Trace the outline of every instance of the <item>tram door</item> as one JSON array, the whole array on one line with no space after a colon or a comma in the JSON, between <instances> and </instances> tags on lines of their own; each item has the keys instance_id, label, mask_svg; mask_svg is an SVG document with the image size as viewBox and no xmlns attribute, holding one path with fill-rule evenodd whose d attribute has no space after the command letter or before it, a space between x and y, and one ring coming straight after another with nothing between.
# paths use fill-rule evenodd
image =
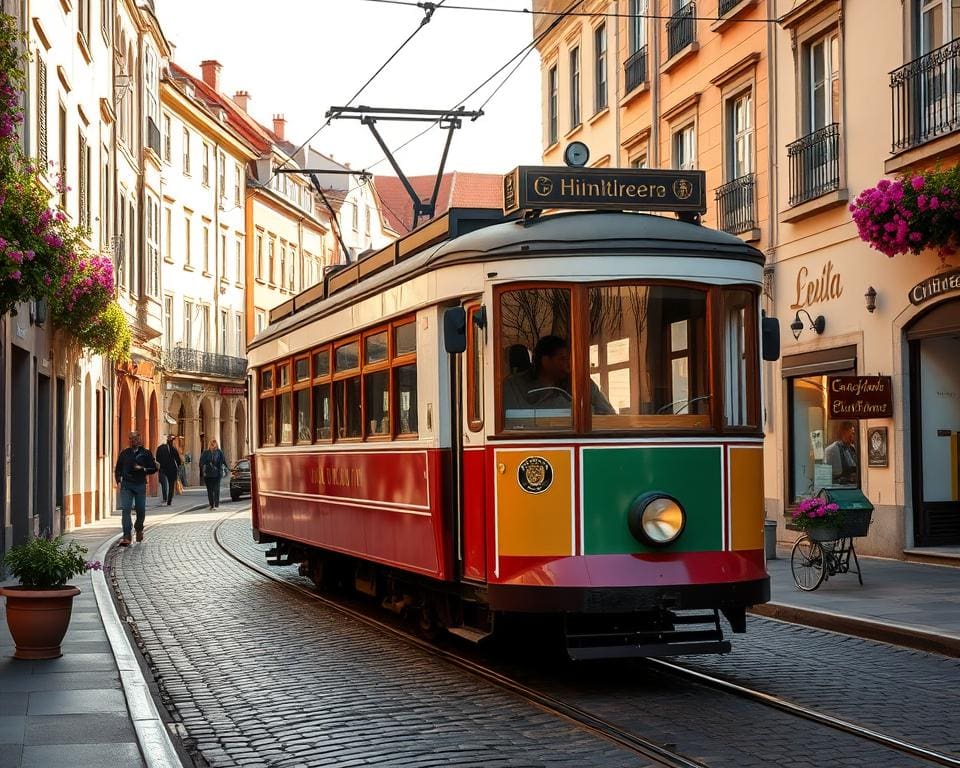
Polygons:
<instances>
[{"instance_id":1,"label":"tram door","mask_svg":"<svg viewBox=\"0 0 960 768\"><path fill-rule=\"evenodd\" d=\"M462 480L463 500L460 539L461 572L463 579L473 581L487 581L486 561L488 473L490 469L484 445L484 377L487 329L486 314L482 305L475 301L465 305L467 320L467 348L461 359L462 393L461 397L462 419Z\"/></svg>"}]
</instances>

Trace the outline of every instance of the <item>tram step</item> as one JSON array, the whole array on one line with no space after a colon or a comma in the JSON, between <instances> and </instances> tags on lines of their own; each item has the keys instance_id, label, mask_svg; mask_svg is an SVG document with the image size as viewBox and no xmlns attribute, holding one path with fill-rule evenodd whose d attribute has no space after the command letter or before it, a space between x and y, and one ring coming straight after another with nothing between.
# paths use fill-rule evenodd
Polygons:
<instances>
[{"instance_id":1,"label":"tram step","mask_svg":"<svg viewBox=\"0 0 960 768\"><path fill-rule=\"evenodd\" d=\"M289 549L278 546L267 550L266 555L266 561L268 565L275 566L288 566L296 563L290 558L291 553Z\"/></svg>"},{"instance_id":2,"label":"tram step","mask_svg":"<svg viewBox=\"0 0 960 768\"><path fill-rule=\"evenodd\" d=\"M449 627L448 632L475 644L490 636L492 632L465 626Z\"/></svg>"},{"instance_id":3,"label":"tram step","mask_svg":"<svg viewBox=\"0 0 960 768\"><path fill-rule=\"evenodd\" d=\"M732 645L724 639L717 610L684 612L673 610L657 614L592 617L568 617L565 623L566 644L569 657L576 660L680 655L698 653L728 653Z\"/></svg>"},{"instance_id":4,"label":"tram step","mask_svg":"<svg viewBox=\"0 0 960 768\"><path fill-rule=\"evenodd\" d=\"M690 654L719 654L728 653L731 649L731 642L724 640L682 643L661 643L637 645L624 645L573 647L567 647L568 654L573 661L625 658L637 658L674 656Z\"/></svg>"}]
</instances>

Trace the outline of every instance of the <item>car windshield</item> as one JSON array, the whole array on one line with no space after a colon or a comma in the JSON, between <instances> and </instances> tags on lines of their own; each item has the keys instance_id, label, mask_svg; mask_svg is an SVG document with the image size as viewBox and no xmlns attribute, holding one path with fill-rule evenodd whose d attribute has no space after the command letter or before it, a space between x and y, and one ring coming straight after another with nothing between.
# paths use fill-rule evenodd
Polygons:
<instances>
[{"instance_id":1,"label":"car windshield","mask_svg":"<svg viewBox=\"0 0 960 768\"><path fill-rule=\"evenodd\" d=\"M250 467L249 460L242 460L238 461L234 468L235 470L244 471L249 471Z\"/></svg>"}]
</instances>

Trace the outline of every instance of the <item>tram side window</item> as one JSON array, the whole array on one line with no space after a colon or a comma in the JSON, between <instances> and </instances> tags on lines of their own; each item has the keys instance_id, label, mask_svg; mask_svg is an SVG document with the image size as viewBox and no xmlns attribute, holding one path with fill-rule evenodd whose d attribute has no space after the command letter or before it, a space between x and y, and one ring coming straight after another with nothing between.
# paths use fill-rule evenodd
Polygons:
<instances>
[{"instance_id":1,"label":"tram side window","mask_svg":"<svg viewBox=\"0 0 960 768\"><path fill-rule=\"evenodd\" d=\"M366 417L368 421L367 434L371 436L384 436L390 434L390 371L388 369L364 374L364 384L366 396Z\"/></svg>"},{"instance_id":2,"label":"tram side window","mask_svg":"<svg viewBox=\"0 0 960 768\"><path fill-rule=\"evenodd\" d=\"M398 423L397 430L399 434L417 434L418 430L417 376L416 364L401 366L395 369L396 381Z\"/></svg>"},{"instance_id":3,"label":"tram side window","mask_svg":"<svg viewBox=\"0 0 960 768\"><path fill-rule=\"evenodd\" d=\"M271 396L262 398L260 402L260 440L262 445L271 445L275 444L276 435L275 430L275 398Z\"/></svg>"},{"instance_id":4,"label":"tram side window","mask_svg":"<svg viewBox=\"0 0 960 768\"><path fill-rule=\"evenodd\" d=\"M724 341L722 364L724 395L724 426L757 426L759 420L758 395L756 391L758 373L756 359L758 353L752 347L751 340L754 336L750 329L756 328L756 293L743 289L725 289L723 296L722 332Z\"/></svg>"},{"instance_id":5,"label":"tram side window","mask_svg":"<svg viewBox=\"0 0 960 768\"><path fill-rule=\"evenodd\" d=\"M500 297L500 359L503 427L508 430L567 431L573 428L570 340L570 290L555 288L536 288L504 292Z\"/></svg>"},{"instance_id":6,"label":"tram side window","mask_svg":"<svg viewBox=\"0 0 960 768\"><path fill-rule=\"evenodd\" d=\"M308 443L311 441L310 414L310 388L302 388L295 391L296 413L296 434L298 443Z\"/></svg>"},{"instance_id":7,"label":"tram side window","mask_svg":"<svg viewBox=\"0 0 960 768\"><path fill-rule=\"evenodd\" d=\"M361 427L361 386L360 375L336 381L334 385L335 416L337 428L337 437L341 439L362 438Z\"/></svg>"},{"instance_id":8,"label":"tram side window","mask_svg":"<svg viewBox=\"0 0 960 768\"><path fill-rule=\"evenodd\" d=\"M322 384L313 386L313 413L314 435L315 441L328 440L332 437L331 424L330 384Z\"/></svg>"},{"instance_id":9,"label":"tram side window","mask_svg":"<svg viewBox=\"0 0 960 768\"><path fill-rule=\"evenodd\" d=\"M284 392L279 396L280 414L279 422L280 426L280 440L281 444L288 444L292 443L293 432L292 417L292 392Z\"/></svg>"},{"instance_id":10,"label":"tram side window","mask_svg":"<svg viewBox=\"0 0 960 768\"><path fill-rule=\"evenodd\" d=\"M592 425L595 430L629 429L673 423L680 427L704 427L709 424L710 398L708 352L706 340L706 291L675 286L648 285L592 287L588 293L589 338L588 346L589 372L593 393L591 397Z\"/></svg>"}]
</instances>

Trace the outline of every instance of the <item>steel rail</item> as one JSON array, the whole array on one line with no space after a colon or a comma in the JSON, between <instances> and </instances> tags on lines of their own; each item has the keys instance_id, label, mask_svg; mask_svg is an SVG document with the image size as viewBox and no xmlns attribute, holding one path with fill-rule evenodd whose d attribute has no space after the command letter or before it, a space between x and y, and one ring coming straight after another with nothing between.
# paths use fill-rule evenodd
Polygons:
<instances>
[{"instance_id":1,"label":"steel rail","mask_svg":"<svg viewBox=\"0 0 960 768\"><path fill-rule=\"evenodd\" d=\"M705 685L767 706L864 739L923 760L945 766L960 768L960 757L941 752L891 736L886 735L872 729L832 715L828 715L764 692L754 690L730 681L688 668L676 663L663 660L650 658L645 661L649 664L658 667L676 676L691 678Z\"/></svg>"},{"instance_id":2,"label":"steel rail","mask_svg":"<svg viewBox=\"0 0 960 768\"><path fill-rule=\"evenodd\" d=\"M708 768L707 764L700 762L668 749L655 742L633 734L586 711L538 691L460 655L409 634L388 623L380 621L352 608L325 597L308 588L295 584L234 552L220 538L220 528L224 523L244 510L238 510L224 517L214 528L214 541L227 555L245 567L285 587L379 631L387 633L407 644L443 660L485 681L504 689L550 713L667 768Z\"/></svg>"}]
</instances>

